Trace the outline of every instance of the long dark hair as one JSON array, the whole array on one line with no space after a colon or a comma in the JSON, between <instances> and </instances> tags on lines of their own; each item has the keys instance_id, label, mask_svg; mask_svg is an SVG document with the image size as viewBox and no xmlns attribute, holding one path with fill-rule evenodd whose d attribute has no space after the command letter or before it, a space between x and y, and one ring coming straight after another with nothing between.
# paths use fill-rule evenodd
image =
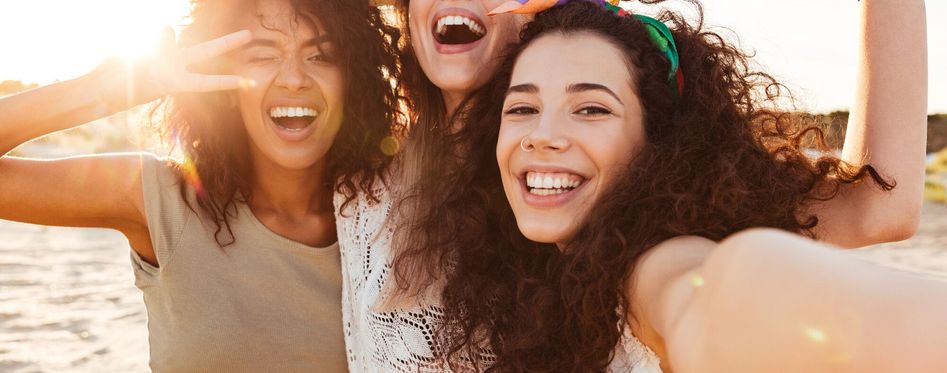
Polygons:
<instances>
[{"instance_id":1,"label":"long dark hair","mask_svg":"<svg viewBox=\"0 0 947 373\"><path fill-rule=\"evenodd\" d=\"M828 154L813 158L809 153L832 154L821 140L822 130L775 106L787 95L784 87L768 74L752 70L748 56L716 34L702 29L702 15L694 24L675 13L665 11L658 17L671 26L681 57L681 68L686 79L683 95L676 98L667 81L668 61L650 42L643 24L632 17L623 17L587 2L576 2L541 13L521 32L521 42L513 48L495 78L472 96L462 129L445 140L454 150L438 154L443 173L423 177L419 182L429 206L409 228L419 239L395 260L394 268L420 268L440 278L444 319L435 336L441 359L455 369L466 370L484 347L496 353L496 362L480 361L476 370L495 372L601 372L607 369L626 325L629 304L624 287L639 257L653 246L677 235L695 235L717 240L750 227L773 227L811 236L820 219L807 210L813 202L833 199L843 184L873 182L887 190L894 187L869 166L855 168ZM573 34L582 32L600 36L619 48L626 57L644 110L646 141L636 157L607 193L608 202L595 205L576 238L560 251L554 245L531 242L520 233L503 190L495 155L502 104L517 57L535 40L551 33Z\"/></svg>"},{"instance_id":2,"label":"long dark hair","mask_svg":"<svg viewBox=\"0 0 947 373\"><path fill-rule=\"evenodd\" d=\"M410 0L395 0L395 11L404 35L404 43L398 57L401 62L401 81L406 105L409 109L406 122L411 124L398 133L403 134L405 146L396 159L397 181L393 186L395 204L388 222L394 230L391 246L392 256L397 258L403 252L412 248L419 237L411 227L416 225L421 212L437 207L435 201L428 199L424 192L430 187L425 184L428 180L439 178L447 170L440 155L453 152L455 148L450 140L453 121L447 107L441 90L425 74L411 45L412 36L410 32L409 14ZM391 301L399 301L402 296L413 297L421 296L422 285L432 283L436 275L426 266L405 262L392 273L393 280L387 284L385 291L389 293Z\"/></svg>"},{"instance_id":3,"label":"long dark hair","mask_svg":"<svg viewBox=\"0 0 947 373\"><path fill-rule=\"evenodd\" d=\"M364 193L374 200L372 183L383 176L391 158L382 151L382 141L392 135L392 127L400 117L398 87L391 78L398 75L397 56L401 37L400 30L385 23L379 10L366 0L292 0L297 19L303 22L318 22L327 31L335 50L333 57L342 72L345 83L344 118L339 132L327 155L326 188L343 193L350 202L357 193ZM252 198L250 187L251 168L248 153L248 138L240 114L228 93L175 94L167 102L167 110L159 130L165 140L178 146L191 166L190 183L182 183L182 196L198 182L202 187L196 198L201 211L217 224L216 240L222 247L232 243L233 236L229 222L237 202L245 202L237 197ZM181 43L186 46L209 40L234 30L233 19L254 6L254 0L194 0L192 4L191 23L182 30ZM202 67L212 72L221 68L222 62L217 61Z\"/></svg>"}]
</instances>

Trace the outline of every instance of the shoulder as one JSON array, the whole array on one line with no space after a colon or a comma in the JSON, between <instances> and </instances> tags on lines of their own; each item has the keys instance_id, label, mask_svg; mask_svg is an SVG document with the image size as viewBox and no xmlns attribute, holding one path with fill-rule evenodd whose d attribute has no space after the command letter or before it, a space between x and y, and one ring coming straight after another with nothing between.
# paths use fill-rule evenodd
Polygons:
<instances>
[{"instance_id":1,"label":"shoulder","mask_svg":"<svg viewBox=\"0 0 947 373\"><path fill-rule=\"evenodd\" d=\"M142 174L142 179L143 183L156 182L161 182L165 184L172 183L180 183L183 179L183 174L184 168L181 162L169 157L165 157L150 153L140 153L138 158Z\"/></svg>"},{"instance_id":2,"label":"shoulder","mask_svg":"<svg viewBox=\"0 0 947 373\"><path fill-rule=\"evenodd\" d=\"M652 277L656 275L662 276L667 273L675 273L698 266L703 262L717 244L716 242L706 238L697 236L679 236L664 241L648 250L636 263L636 276Z\"/></svg>"}]
</instances>

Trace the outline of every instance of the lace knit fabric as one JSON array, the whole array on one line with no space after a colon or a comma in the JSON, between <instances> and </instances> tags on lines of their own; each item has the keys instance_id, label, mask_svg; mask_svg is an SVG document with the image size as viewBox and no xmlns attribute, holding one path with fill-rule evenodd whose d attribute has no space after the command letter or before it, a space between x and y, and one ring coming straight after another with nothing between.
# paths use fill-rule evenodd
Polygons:
<instances>
[{"instance_id":1,"label":"lace knit fabric","mask_svg":"<svg viewBox=\"0 0 947 373\"><path fill-rule=\"evenodd\" d=\"M383 286L388 279L391 267L390 248L393 228L385 224L392 207L392 202L387 190L377 186L376 193L380 201L375 203L360 195L341 210L345 197L339 194L335 196L338 235L341 252L343 281L342 308L346 349L350 373L399 372L442 372L443 368L436 363L433 334L442 314L440 308L435 305L427 306L418 306L411 310L379 313L372 310L380 298ZM630 333L626 334L609 371L617 373L661 373L659 359ZM493 360L488 352L481 359Z\"/></svg>"}]
</instances>

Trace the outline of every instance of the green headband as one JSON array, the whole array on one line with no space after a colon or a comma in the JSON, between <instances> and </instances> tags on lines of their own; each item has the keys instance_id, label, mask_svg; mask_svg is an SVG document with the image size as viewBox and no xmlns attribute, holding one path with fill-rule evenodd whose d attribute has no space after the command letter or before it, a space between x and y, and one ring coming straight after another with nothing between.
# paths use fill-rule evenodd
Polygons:
<instances>
[{"instance_id":1,"label":"green headband","mask_svg":"<svg viewBox=\"0 0 947 373\"><path fill-rule=\"evenodd\" d=\"M643 15L636 14L632 16L643 23L653 45L662 53L669 62L670 66L668 77L668 82L674 90L677 97L683 96L684 80L683 74L680 70L680 56L672 33L668 27L662 22L654 18ZM605 8L612 11L621 16L627 16L629 13L617 5L617 1L611 2L606 0Z\"/></svg>"},{"instance_id":2,"label":"green headband","mask_svg":"<svg viewBox=\"0 0 947 373\"><path fill-rule=\"evenodd\" d=\"M668 82L677 97L683 96L684 80L683 74L680 70L680 56L671 31L664 23L654 18L642 15L633 15L633 17L643 23L648 34L651 42L665 57L669 61L670 67L668 77ZM598 4L611 11L621 16L631 15L617 4L621 0L510 0L488 13L492 15L505 13L534 14L554 7L564 5L573 1L587 1Z\"/></svg>"},{"instance_id":3,"label":"green headband","mask_svg":"<svg viewBox=\"0 0 947 373\"><path fill-rule=\"evenodd\" d=\"M683 89L684 81L682 72L680 70L680 57L674 40L671 32L665 24L651 17L640 15L633 16L644 23L649 34L652 44L662 52L670 64L670 69L668 77L668 81L675 89L678 96L683 95Z\"/></svg>"}]
</instances>

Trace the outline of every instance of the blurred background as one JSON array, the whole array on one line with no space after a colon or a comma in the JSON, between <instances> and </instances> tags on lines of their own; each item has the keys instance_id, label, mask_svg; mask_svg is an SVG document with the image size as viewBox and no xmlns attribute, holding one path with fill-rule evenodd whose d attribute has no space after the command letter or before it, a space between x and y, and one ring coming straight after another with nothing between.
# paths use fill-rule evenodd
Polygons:
<instances>
[{"instance_id":1,"label":"blurred background","mask_svg":"<svg viewBox=\"0 0 947 373\"><path fill-rule=\"evenodd\" d=\"M145 313L140 292L134 287L127 242L117 231L44 227L0 221L0 372L147 372L148 350ZM857 43L858 4L853 1L799 0L787 1L729 0L705 2L706 23L749 51L756 52L756 63L789 85L798 101L794 109L802 115L814 115L834 136L831 143L840 144L854 92ZM164 25L180 25L189 8L187 0L0 0L0 97L82 75L110 55L133 56L149 52ZM930 83L927 199L919 232L912 240L858 250L851 254L889 266L932 276L947 276L947 49L947 23L937 19L947 14L947 1L927 1L930 58ZM139 108L25 144L13 152L19 156L50 158L81 154L126 151L166 152L144 123L145 109ZM653 9L632 2L628 7L652 14Z\"/></svg>"}]
</instances>

